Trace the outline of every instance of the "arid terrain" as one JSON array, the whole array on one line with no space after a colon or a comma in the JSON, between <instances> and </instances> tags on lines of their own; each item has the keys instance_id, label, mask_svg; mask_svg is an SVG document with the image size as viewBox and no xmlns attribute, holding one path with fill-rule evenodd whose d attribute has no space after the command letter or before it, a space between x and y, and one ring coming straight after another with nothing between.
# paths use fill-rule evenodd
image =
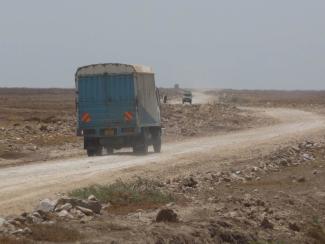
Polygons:
<instances>
[{"instance_id":1,"label":"arid terrain","mask_svg":"<svg viewBox=\"0 0 325 244\"><path fill-rule=\"evenodd\" d=\"M9 89L0 89L0 195L0 243L212 243L325 243L325 124L323 92L239 91L194 91L194 105L180 105L180 93L171 88L163 91L172 99L161 107L164 132L163 152L159 155L135 156L127 150L117 151L115 155L87 158L82 149L82 140L75 135L74 95L72 90L51 89L47 90Z\"/></svg>"},{"instance_id":2,"label":"arid terrain","mask_svg":"<svg viewBox=\"0 0 325 244\"><path fill-rule=\"evenodd\" d=\"M75 156L85 154L83 150L83 140L75 135L76 127L74 90L70 89L7 89L2 88L0 94L0 167L31 162ZM226 132L246 128L251 128L269 122L273 122L260 117L248 110L240 109L232 105L222 104L195 104L192 106L182 106L180 97L181 91L176 91L173 89L164 89L162 93L167 94L173 104L162 104L162 121L165 129L163 135L165 141L169 141L182 140L196 136L201 136Z\"/></svg>"},{"instance_id":3,"label":"arid terrain","mask_svg":"<svg viewBox=\"0 0 325 244\"><path fill-rule=\"evenodd\" d=\"M218 96L218 101L223 103L230 104L235 104L243 106L251 106L274 107L281 107L302 108L311 109L324 108L325 102L325 91L289 91L267 90L263 91L257 90L219 90L217 91L208 91L207 94Z\"/></svg>"}]
</instances>

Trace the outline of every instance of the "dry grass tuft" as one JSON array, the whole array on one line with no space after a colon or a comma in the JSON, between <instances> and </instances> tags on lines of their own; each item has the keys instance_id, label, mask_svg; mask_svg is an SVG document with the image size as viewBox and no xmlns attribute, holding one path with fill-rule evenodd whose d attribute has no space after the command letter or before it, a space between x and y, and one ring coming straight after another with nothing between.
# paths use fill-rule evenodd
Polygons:
<instances>
[{"instance_id":1,"label":"dry grass tuft","mask_svg":"<svg viewBox=\"0 0 325 244\"><path fill-rule=\"evenodd\" d=\"M73 191L68 195L75 197L83 199L87 199L90 195L94 195L98 200L104 203L109 203L112 205L110 211L117 213L122 214L134 211L138 209L149 209L156 208L160 206L169 202L174 201L173 196L169 194L162 191L161 190L158 183L153 181L140 178L132 182L124 182L120 180L110 185L94 185L89 187L78 189Z\"/></svg>"}]
</instances>

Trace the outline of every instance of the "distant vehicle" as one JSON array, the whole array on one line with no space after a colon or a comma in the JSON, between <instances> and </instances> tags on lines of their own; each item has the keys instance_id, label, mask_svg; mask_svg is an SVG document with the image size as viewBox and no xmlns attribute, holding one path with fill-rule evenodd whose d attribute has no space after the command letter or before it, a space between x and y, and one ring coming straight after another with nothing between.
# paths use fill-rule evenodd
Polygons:
<instances>
[{"instance_id":1,"label":"distant vehicle","mask_svg":"<svg viewBox=\"0 0 325 244\"><path fill-rule=\"evenodd\" d=\"M163 98L163 103L166 104L167 102L167 95L164 95Z\"/></svg>"},{"instance_id":2,"label":"distant vehicle","mask_svg":"<svg viewBox=\"0 0 325 244\"><path fill-rule=\"evenodd\" d=\"M185 91L183 94L182 101L183 105L184 103L188 103L192 104L192 92L190 91Z\"/></svg>"},{"instance_id":3,"label":"distant vehicle","mask_svg":"<svg viewBox=\"0 0 325 244\"><path fill-rule=\"evenodd\" d=\"M161 125L159 93L155 86L154 74L151 68L140 65L114 64L107 63L85 66L78 69L75 76L76 88L77 126L77 136L84 136L84 147L87 151L88 156L102 155L104 148L109 153L113 153L114 149L119 149L125 147L132 147L135 153L147 154L149 145L153 145L154 152L159 153L161 150Z\"/></svg>"}]
</instances>

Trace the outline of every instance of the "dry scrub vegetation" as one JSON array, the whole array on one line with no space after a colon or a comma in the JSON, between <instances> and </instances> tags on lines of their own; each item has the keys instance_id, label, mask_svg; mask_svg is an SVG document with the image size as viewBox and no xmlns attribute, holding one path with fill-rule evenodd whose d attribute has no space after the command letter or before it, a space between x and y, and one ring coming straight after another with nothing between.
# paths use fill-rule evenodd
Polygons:
<instances>
[{"instance_id":1,"label":"dry scrub vegetation","mask_svg":"<svg viewBox=\"0 0 325 244\"><path fill-rule=\"evenodd\" d=\"M110 203L110 212L118 213L122 214L128 213L134 211L138 209L152 209L160 207L167 203L174 201L176 199L169 193L163 192L159 186L161 186L161 183L146 179L141 178L137 178L137 180L129 182L124 182L121 180L109 185L96 185L90 186L85 188L77 189L69 193L70 196L75 197L81 199L88 199L88 197L92 195L96 197L101 202L106 204Z\"/></svg>"}]
</instances>

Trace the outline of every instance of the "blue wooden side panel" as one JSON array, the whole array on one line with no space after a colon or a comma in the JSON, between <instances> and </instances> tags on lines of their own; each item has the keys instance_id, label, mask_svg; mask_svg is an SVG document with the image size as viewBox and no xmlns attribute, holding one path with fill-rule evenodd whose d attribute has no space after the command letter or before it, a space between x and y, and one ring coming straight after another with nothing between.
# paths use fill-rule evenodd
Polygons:
<instances>
[{"instance_id":1,"label":"blue wooden side panel","mask_svg":"<svg viewBox=\"0 0 325 244\"><path fill-rule=\"evenodd\" d=\"M136 126L135 95L134 78L132 74L118 74L116 75L109 74L105 75L82 76L78 78L77 82L78 92L78 122L79 128L91 128L99 130L104 128ZM132 120L128 122L125 121L124 114L126 112L132 112L133 116ZM82 121L82 116L86 113L88 113L91 121L87 122Z\"/></svg>"}]
</instances>

